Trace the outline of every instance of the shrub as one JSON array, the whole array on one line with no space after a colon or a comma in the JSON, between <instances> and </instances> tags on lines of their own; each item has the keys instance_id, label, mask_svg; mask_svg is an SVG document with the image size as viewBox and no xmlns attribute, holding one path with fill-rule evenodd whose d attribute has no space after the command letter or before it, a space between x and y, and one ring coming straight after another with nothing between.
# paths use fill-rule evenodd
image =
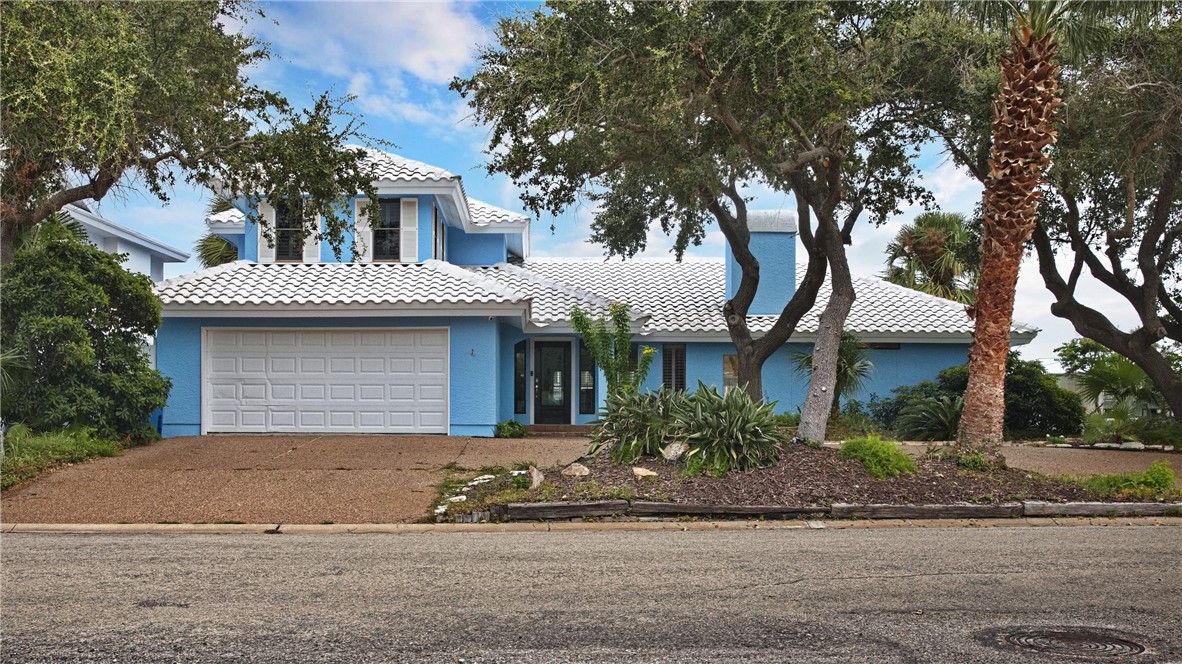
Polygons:
<instances>
[{"instance_id":1,"label":"shrub","mask_svg":"<svg viewBox=\"0 0 1182 664\"><path fill-rule=\"evenodd\" d=\"M1146 445L1182 445L1182 424L1176 420L1160 416L1149 416L1140 418L1133 422L1131 427L1133 437Z\"/></svg>"},{"instance_id":2,"label":"shrub","mask_svg":"<svg viewBox=\"0 0 1182 664\"><path fill-rule=\"evenodd\" d=\"M913 474L919 470L914 460L896 444L882 440L875 435L850 440L844 443L838 452L839 458L859 460L871 476L881 479L897 476L901 473Z\"/></svg>"},{"instance_id":3,"label":"shrub","mask_svg":"<svg viewBox=\"0 0 1182 664\"><path fill-rule=\"evenodd\" d=\"M525 426L518 421L510 419L499 423L495 426L494 435L495 438L524 438L526 434Z\"/></svg>"},{"instance_id":4,"label":"shrub","mask_svg":"<svg viewBox=\"0 0 1182 664\"><path fill-rule=\"evenodd\" d=\"M658 456L670 436L674 413L686 399L683 392L663 388L656 391L645 393L627 391L608 395L605 408L600 414L600 418L592 437L590 456L603 446L610 446L612 461L623 464L632 463L643 456Z\"/></svg>"},{"instance_id":5,"label":"shrub","mask_svg":"<svg viewBox=\"0 0 1182 664\"><path fill-rule=\"evenodd\" d=\"M1173 491L1176 481L1176 475L1169 465L1163 461L1154 462L1145 472L1134 472L1119 474L1094 476L1081 480L1082 485L1107 498L1146 498Z\"/></svg>"},{"instance_id":6,"label":"shrub","mask_svg":"<svg viewBox=\"0 0 1182 664\"><path fill-rule=\"evenodd\" d=\"M800 411L792 413L782 413L774 415L774 420L778 426L789 428L794 428L799 426L800 418L801 416L799 412Z\"/></svg>"},{"instance_id":7,"label":"shrub","mask_svg":"<svg viewBox=\"0 0 1182 664\"><path fill-rule=\"evenodd\" d=\"M610 305L607 315L592 320L589 314L578 307L574 307L569 313L570 326L583 337L584 344L605 376L608 396L624 392L636 392L645 379L655 356L655 350L646 346L640 351L634 365L632 359L632 330L628 304L615 302Z\"/></svg>"},{"instance_id":8,"label":"shrub","mask_svg":"<svg viewBox=\"0 0 1182 664\"><path fill-rule=\"evenodd\" d=\"M773 464L778 460L784 441L774 415L774 403L753 402L744 389L732 389L721 395L713 386L708 387L699 380L698 389L676 408L671 432L676 439L685 441L689 446L687 453L687 465L693 457L701 456L709 473L719 475L731 469L744 471Z\"/></svg>"},{"instance_id":9,"label":"shrub","mask_svg":"<svg viewBox=\"0 0 1182 664\"><path fill-rule=\"evenodd\" d=\"M36 434L23 425L14 425L6 434L4 440L4 455L0 470L0 487L5 489L31 479L52 468L66 464L79 462L99 456L117 456L120 451L119 445L111 440L96 437L91 429L76 427L54 432Z\"/></svg>"},{"instance_id":10,"label":"shrub","mask_svg":"<svg viewBox=\"0 0 1182 664\"><path fill-rule=\"evenodd\" d=\"M913 440L952 440L956 438L963 406L963 398L943 396L938 398L927 398L907 406L896 421L895 430L900 438Z\"/></svg>"},{"instance_id":11,"label":"shrub","mask_svg":"<svg viewBox=\"0 0 1182 664\"><path fill-rule=\"evenodd\" d=\"M1118 402L1104 412L1093 413L1087 417L1086 423L1083 431L1083 439L1089 443L1120 443L1133 436L1133 424L1130 405L1125 402Z\"/></svg>"},{"instance_id":12,"label":"shrub","mask_svg":"<svg viewBox=\"0 0 1182 664\"><path fill-rule=\"evenodd\" d=\"M871 418L881 427L888 430L894 430L898 419L903 411L909 406L929 398L936 398L947 395L937 382L931 381L923 381L914 385L897 387L892 390L892 397L883 399L876 394L872 394L867 404Z\"/></svg>"},{"instance_id":13,"label":"shrub","mask_svg":"<svg viewBox=\"0 0 1182 664\"><path fill-rule=\"evenodd\" d=\"M144 340L153 337L160 322L160 306L148 277L127 272L120 264L120 259L79 240L51 239L17 250L11 263L3 267L4 306L0 313L0 331L6 348L21 354L25 363L16 386L5 391L1 413L5 421L28 423L34 430L51 431L76 424L91 427L102 437L139 442L156 438L156 431L147 423L150 414L164 405L171 383L150 366L143 349Z\"/></svg>"}]
</instances>

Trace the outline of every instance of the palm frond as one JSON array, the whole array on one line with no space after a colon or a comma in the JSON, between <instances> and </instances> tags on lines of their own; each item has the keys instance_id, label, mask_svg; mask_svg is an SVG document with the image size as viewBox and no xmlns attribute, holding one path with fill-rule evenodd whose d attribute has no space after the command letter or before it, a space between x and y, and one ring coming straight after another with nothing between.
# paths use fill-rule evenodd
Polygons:
<instances>
[{"instance_id":1,"label":"palm frond","mask_svg":"<svg viewBox=\"0 0 1182 664\"><path fill-rule=\"evenodd\" d=\"M211 233L206 233L195 243L194 247L198 261L203 267L208 268L238 260L238 250L234 244L222 237Z\"/></svg>"}]
</instances>

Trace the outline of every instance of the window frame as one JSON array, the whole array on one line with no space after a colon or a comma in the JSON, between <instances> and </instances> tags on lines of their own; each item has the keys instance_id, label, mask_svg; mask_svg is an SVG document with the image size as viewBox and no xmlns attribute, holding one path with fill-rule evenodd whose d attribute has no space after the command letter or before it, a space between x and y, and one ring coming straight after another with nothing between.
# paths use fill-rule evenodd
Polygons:
<instances>
[{"instance_id":1,"label":"window frame","mask_svg":"<svg viewBox=\"0 0 1182 664\"><path fill-rule=\"evenodd\" d=\"M514 414L523 415L527 413L528 405L528 374L529 370L528 357L528 340L523 340L514 345Z\"/></svg>"},{"instance_id":2,"label":"window frame","mask_svg":"<svg viewBox=\"0 0 1182 664\"><path fill-rule=\"evenodd\" d=\"M284 201L280 201L272 206L274 211L274 228L275 254L274 263L302 263L304 259L304 249L303 222L299 207ZM294 255L284 255L285 250Z\"/></svg>"},{"instance_id":3,"label":"window frame","mask_svg":"<svg viewBox=\"0 0 1182 664\"><path fill-rule=\"evenodd\" d=\"M724 354L722 357L722 385L724 394L732 389L738 389L738 361L737 354ZM728 372L728 364L733 364L733 371ZM732 374L728 380L728 373Z\"/></svg>"},{"instance_id":4,"label":"window frame","mask_svg":"<svg viewBox=\"0 0 1182 664\"><path fill-rule=\"evenodd\" d=\"M371 228L372 262L401 262L402 202L402 198L383 198L378 200L379 208L379 225ZM379 255L379 247L383 245L378 240L379 234L392 235L392 241L387 237L388 246L392 248L392 256ZM395 224L391 226L387 225L388 220L386 214L387 206L394 209L397 215Z\"/></svg>"},{"instance_id":5,"label":"window frame","mask_svg":"<svg viewBox=\"0 0 1182 664\"><path fill-rule=\"evenodd\" d=\"M597 394L598 372L594 358L584 341L580 340L578 348L578 382L577 387L578 413L584 415L597 413ZM584 374L590 372L590 385L584 385ZM589 406L585 402L589 391Z\"/></svg>"},{"instance_id":6,"label":"window frame","mask_svg":"<svg viewBox=\"0 0 1182 664\"><path fill-rule=\"evenodd\" d=\"M682 343L675 344L671 343L665 343L662 349L662 385L669 389L680 391L686 391L686 344Z\"/></svg>"}]
</instances>

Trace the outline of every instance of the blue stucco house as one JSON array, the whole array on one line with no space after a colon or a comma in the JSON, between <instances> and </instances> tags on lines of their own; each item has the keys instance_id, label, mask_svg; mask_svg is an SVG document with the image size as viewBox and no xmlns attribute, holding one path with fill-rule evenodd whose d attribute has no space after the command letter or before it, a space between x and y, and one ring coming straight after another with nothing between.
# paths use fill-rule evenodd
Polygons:
<instances>
[{"instance_id":1,"label":"blue stucco house","mask_svg":"<svg viewBox=\"0 0 1182 664\"><path fill-rule=\"evenodd\" d=\"M527 424L583 424L592 421L605 396L604 380L566 320L573 305L602 314L613 300L630 303L636 341L657 351L646 387L734 384L734 351L720 310L739 282L733 260L597 260L530 257L529 218L468 198L458 175L388 153L373 151L379 200L352 200L358 255L346 248L340 262L315 236L304 239L279 207L260 201L257 211L276 230L273 244L261 238L258 226L240 209L209 218L206 225L238 246L241 260L159 283L164 319L157 339L158 367L174 384L161 420L163 436L234 432L428 433L488 436L497 422L513 418ZM857 299L846 326L870 345L875 370L864 390L886 395L893 387L935 377L941 369L965 362L973 326L961 305L869 278L856 280ZM768 329L795 288L795 220L790 213L758 213L751 215L752 247L761 264L762 279L749 324L757 332ZM765 395L785 412L803 403L807 381L792 371L789 355L809 348L826 295L822 291L817 309L803 319L793 340L765 364ZM364 212L367 205L381 205L381 225L370 229ZM1038 330L1016 324L1014 343L1028 342Z\"/></svg>"}]
</instances>

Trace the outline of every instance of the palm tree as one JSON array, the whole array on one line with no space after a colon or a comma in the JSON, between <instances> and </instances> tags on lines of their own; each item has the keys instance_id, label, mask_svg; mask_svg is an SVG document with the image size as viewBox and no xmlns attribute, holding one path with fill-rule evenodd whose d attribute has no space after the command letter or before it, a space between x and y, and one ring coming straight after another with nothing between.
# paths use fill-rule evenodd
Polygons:
<instances>
[{"instance_id":1,"label":"palm tree","mask_svg":"<svg viewBox=\"0 0 1182 664\"><path fill-rule=\"evenodd\" d=\"M198 261L204 268L209 268L238 260L238 249L233 243L218 235L208 232L198 239L194 246L195 251ZM217 196L210 200L206 207L206 218L233 209L232 203L229 199Z\"/></svg>"},{"instance_id":2,"label":"palm tree","mask_svg":"<svg viewBox=\"0 0 1182 664\"><path fill-rule=\"evenodd\" d=\"M967 227L965 216L957 213L926 212L917 216L913 223L902 226L891 243L887 245L886 280L905 287L966 304L971 304L975 296L977 262L977 242Z\"/></svg>"},{"instance_id":3,"label":"palm tree","mask_svg":"<svg viewBox=\"0 0 1182 664\"><path fill-rule=\"evenodd\" d=\"M976 324L969 360L970 373L958 435L960 444L986 454L992 463L999 462L1004 419L1004 381L1017 279L1024 247L1035 227L1045 168L1050 160L1049 150L1057 140L1056 115L1061 106L1058 66L1054 62L1062 39L1076 55L1104 41L1108 32L1104 19L1119 12L1140 21L1157 13L1154 3L1100 2L1093 0L1006 0L1002 2L962 3L987 24L1011 26L1009 50L1000 57L1001 84L994 108L993 135L983 201L983 232L980 270L974 311Z\"/></svg>"},{"instance_id":4,"label":"palm tree","mask_svg":"<svg viewBox=\"0 0 1182 664\"><path fill-rule=\"evenodd\" d=\"M861 339L851 333L843 331L839 342L835 385L830 418L836 418L840 413L840 398L848 398L861 389L875 365L869 360L869 349ZM795 366L795 371L802 376L810 376L813 365L813 353L803 352L795 352L789 358Z\"/></svg>"},{"instance_id":5,"label":"palm tree","mask_svg":"<svg viewBox=\"0 0 1182 664\"><path fill-rule=\"evenodd\" d=\"M89 242L89 237L83 225L76 219L68 213L60 210L51 214L37 224L25 226L18 231L14 242L15 250L36 249L54 241Z\"/></svg>"},{"instance_id":6,"label":"palm tree","mask_svg":"<svg viewBox=\"0 0 1182 664\"><path fill-rule=\"evenodd\" d=\"M1074 375L1080 394L1091 403L1096 404L1099 411L1101 397L1108 396L1118 402L1139 403L1159 407L1163 405L1164 399L1144 370L1127 358L1115 353L1102 357L1084 371Z\"/></svg>"}]
</instances>

